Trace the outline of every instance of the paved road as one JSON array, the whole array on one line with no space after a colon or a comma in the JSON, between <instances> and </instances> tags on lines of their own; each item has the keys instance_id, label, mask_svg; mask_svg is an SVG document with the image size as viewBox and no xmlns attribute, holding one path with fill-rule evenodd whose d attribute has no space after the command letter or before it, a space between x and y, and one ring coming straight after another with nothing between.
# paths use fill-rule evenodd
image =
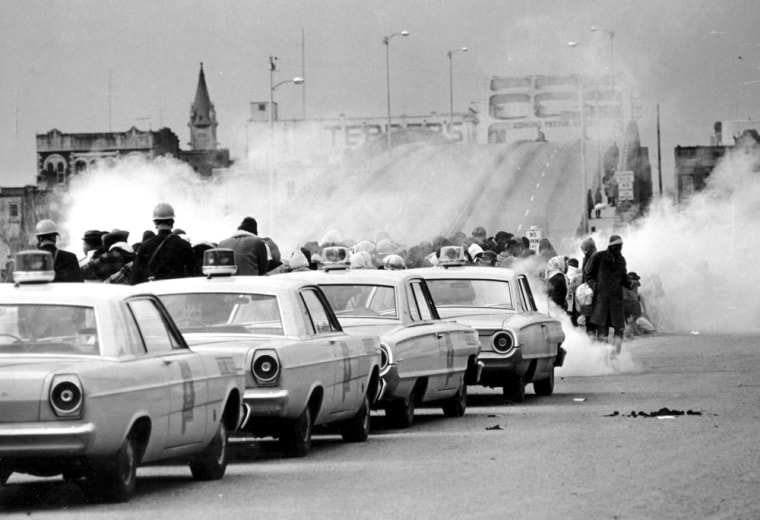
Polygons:
<instances>
[{"instance_id":1,"label":"paved road","mask_svg":"<svg viewBox=\"0 0 760 520\"><path fill-rule=\"evenodd\" d=\"M625 344L626 352L619 374L606 365L602 354L576 342L567 359L576 358L557 379L555 396L539 399L529 390L526 402L519 405L504 401L496 390L477 389L472 393L466 417L445 420L438 409L425 409L410 430L388 430L381 414L373 416L373 434L366 444L343 444L338 437L320 436L311 455L303 459L284 459L268 442L255 457L250 444L239 445L224 481L196 484L184 466L141 467L136 496L128 505L88 504L77 487L57 480L45 481L14 476L0 493L0 509L10 517L81 518L332 518L391 518L636 519L691 518L760 519L760 408L760 367L759 336L699 335L643 337ZM671 412L662 417L649 416L665 407Z\"/></svg>"}]
</instances>

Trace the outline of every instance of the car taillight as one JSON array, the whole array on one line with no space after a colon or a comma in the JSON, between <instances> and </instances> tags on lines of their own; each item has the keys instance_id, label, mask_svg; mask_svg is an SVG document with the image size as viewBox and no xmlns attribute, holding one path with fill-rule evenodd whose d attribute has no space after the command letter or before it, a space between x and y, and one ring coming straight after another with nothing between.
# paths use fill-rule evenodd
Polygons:
<instances>
[{"instance_id":1,"label":"car taillight","mask_svg":"<svg viewBox=\"0 0 760 520\"><path fill-rule=\"evenodd\" d=\"M57 416L62 417L79 417L83 406L83 392L81 383L79 379L76 375L59 375L54 377L50 390L49 399L52 408Z\"/></svg>"},{"instance_id":2,"label":"car taillight","mask_svg":"<svg viewBox=\"0 0 760 520\"><path fill-rule=\"evenodd\" d=\"M280 372L280 363L277 355L275 351L257 351L254 355L251 366L251 371L253 376L257 383L262 384L270 384L276 381Z\"/></svg>"},{"instance_id":3,"label":"car taillight","mask_svg":"<svg viewBox=\"0 0 760 520\"><path fill-rule=\"evenodd\" d=\"M380 372L381 376L385 374L388 370L393 361L392 351L388 345L384 343L381 343Z\"/></svg>"},{"instance_id":4,"label":"car taillight","mask_svg":"<svg viewBox=\"0 0 760 520\"><path fill-rule=\"evenodd\" d=\"M513 348L515 344L513 336L509 333L505 331L502 331L495 334L492 338L492 345L495 352L502 353L507 353Z\"/></svg>"}]
</instances>

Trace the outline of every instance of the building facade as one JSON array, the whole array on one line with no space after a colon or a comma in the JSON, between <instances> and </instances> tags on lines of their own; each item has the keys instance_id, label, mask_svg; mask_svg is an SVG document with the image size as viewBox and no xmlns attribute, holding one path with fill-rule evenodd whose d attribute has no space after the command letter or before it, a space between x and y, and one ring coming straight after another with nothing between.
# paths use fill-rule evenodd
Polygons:
<instances>
[{"instance_id":1,"label":"building facade","mask_svg":"<svg viewBox=\"0 0 760 520\"><path fill-rule=\"evenodd\" d=\"M166 128L156 131L142 131L133 127L125 132L87 133L64 133L56 129L36 136L38 170L37 185L40 189L51 189L58 185L66 185L70 177L93 167L101 161L113 161L121 157L136 155L150 157L169 156L179 158L179 139L170 129Z\"/></svg>"}]
</instances>

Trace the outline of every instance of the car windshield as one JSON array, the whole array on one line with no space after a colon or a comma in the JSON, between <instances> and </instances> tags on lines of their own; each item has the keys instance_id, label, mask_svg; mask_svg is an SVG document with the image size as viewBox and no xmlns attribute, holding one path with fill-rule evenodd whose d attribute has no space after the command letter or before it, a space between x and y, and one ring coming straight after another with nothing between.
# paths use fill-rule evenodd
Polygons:
<instances>
[{"instance_id":1,"label":"car windshield","mask_svg":"<svg viewBox=\"0 0 760 520\"><path fill-rule=\"evenodd\" d=\"M360 284L336 284L321 286L330 304L338 317L377 317L394 318L398 317L395 288L391 286Z\"/></svg>"},{"instance_id":2,"label":"car windshield","mask_svg":"<svg viewBox=\"0 0 760 520\"><path fill-rule=\"evenodd\" d=\"M508 281L498 280L468 279L443 279L431 280L426 280L436 307L440 308L453 307L468 307L475 308L486 307L513 310L514 306L511 296L510 285Z\"/></svg>"},{"instance_id":3,"label":"car windshield","mask_svg":"<svg viewBox=\"0 0 760 520\"><path fill-rule=\"evenodd\" d=\"M70 354L100 356L99 339L94 309L89 307L66 305L20 304L0 304L0 355L25 353L32 354Z\"/></svg>"},{"instance_id":4,"label":"car windshield","mask_svg":"<svg viewBox=\"0 0 760 520\"><path fill-rule=\"evenodd\" d=\"M185 293L159 296L182 332L237 333L274 335L284 335L281 317L277 297L273 295L242 293Z\"/></svg>"}]
</instances>

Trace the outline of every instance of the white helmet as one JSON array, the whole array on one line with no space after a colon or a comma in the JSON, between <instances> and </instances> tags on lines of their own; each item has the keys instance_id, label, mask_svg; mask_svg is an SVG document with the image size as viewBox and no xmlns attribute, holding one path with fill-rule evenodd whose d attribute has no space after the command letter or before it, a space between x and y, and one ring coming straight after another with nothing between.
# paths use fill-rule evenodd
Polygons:
<instances>
[{"instance_id":1,"label":"white helmet","mask_svg":"<svg viewBox=\"0 0 760 520\"><path fill-rule=\"evenodd\" d=\"M406 269L406 265L404 259L399 255L395 254L391 254L384 257L383 262L384 269L389 270L401 270Z\"/></svg>"},{"instance_id":2,"label":"white helmet","mask_svg":"<svg viewBox=\"0 0 760 520\"><path fill-rule=\"evenodd\" d=\"M44 219L37 223L35 230L35 235L38 236L42 235L59 234L56 223L49 219Z\"/></svg>"},{"instance_id":3,"label":"white helmet","mask_svg":"<svg viewBox=\"0 0 760 520\"><path fill-rule=\"evenodd\" d=\"M154 207L153 214L153 220L167 220L175 218L174 209L169 203L161 202Z\"/></svg>"}]
</instances>

